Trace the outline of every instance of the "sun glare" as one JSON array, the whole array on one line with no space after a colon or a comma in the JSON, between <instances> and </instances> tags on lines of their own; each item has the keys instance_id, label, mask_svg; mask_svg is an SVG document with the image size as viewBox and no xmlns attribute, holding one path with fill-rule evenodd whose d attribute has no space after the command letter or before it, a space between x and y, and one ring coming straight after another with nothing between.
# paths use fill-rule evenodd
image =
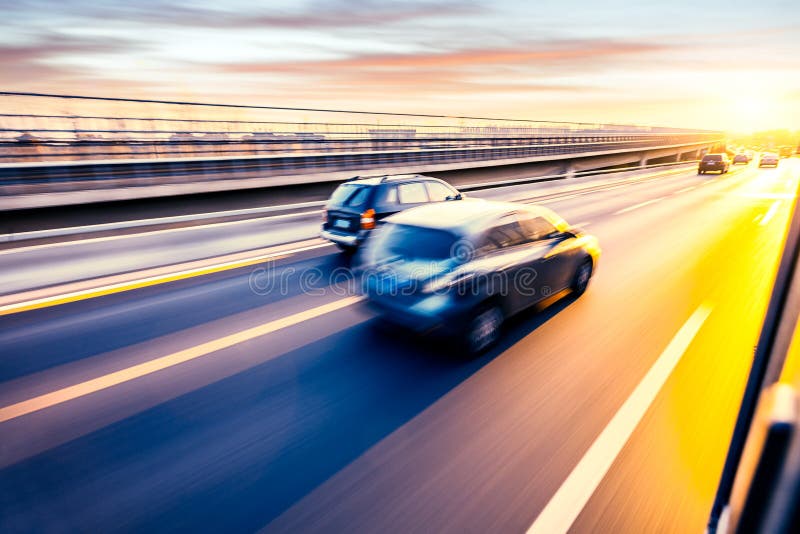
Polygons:
<instances>
[{"instance_id":1,"label":"sun glare","mask_svg":"<svg viewBox=\"0 0 800 534\"><path fill-rule=\"evenodd\" d=\"M726 111L729 115L728 120L732 130L743 132L751 132L779 127L783 117L780 112L779 96L763 91L742 93L734 96L729 100Z\"/></svg>"}]
</instances>

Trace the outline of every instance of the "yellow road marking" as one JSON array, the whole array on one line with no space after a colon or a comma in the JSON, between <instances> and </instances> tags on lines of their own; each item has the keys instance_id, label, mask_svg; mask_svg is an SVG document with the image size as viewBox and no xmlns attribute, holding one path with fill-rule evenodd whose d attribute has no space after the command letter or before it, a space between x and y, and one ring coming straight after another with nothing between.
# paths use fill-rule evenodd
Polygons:
<instances>
[{"instance_id":1,"label":"yellow road marking","mask_svg":"<svg viewBox=\"0 0 800 534\"><path fill-rule=\"evenodd\" d=\"M298 252L326 246L328 244L319 244L292 250L263 254L254 257L201 267L170 273L138 279L46 297L0 306L0 316L23 312L93 298L176 281L244 267L257 264L267 260L277 260Z\"/></svg>"}]
</instances>

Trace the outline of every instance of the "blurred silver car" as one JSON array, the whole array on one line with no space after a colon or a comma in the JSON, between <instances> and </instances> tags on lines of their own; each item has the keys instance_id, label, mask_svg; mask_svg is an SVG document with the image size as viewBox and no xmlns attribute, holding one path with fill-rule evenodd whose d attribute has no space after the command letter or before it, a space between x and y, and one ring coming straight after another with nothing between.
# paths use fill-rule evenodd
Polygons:
<instances>
[{"instance_id":1,"label":"blurred silver car","mask_svg":"<svg viewBox=\"0 0 800 534\"><path fill-rule=\"evenodd\" d=\"M772 166L777 167L780 159L778 155L773 153L763 153L760 157L759 163L758 167L768 166Z\"/></svg>"},{"instance_id":2,"label":"blurred silver car","mask_svg":"<svg viewBox=\"0 0 800 534\"><path fill-rule=\"evenodd\" d=\"M480 353L498 340L505 319L565 289L581 294L585 291L596 268L600 250L597 239L570 225L547 208L514 203L477 200L462 201L414 208L389 217L373 239L368 240L365 255L364 287L368 304L390 321L421 333L436 333L456 340L468 355Z\"/></svg>"}]
</instances>

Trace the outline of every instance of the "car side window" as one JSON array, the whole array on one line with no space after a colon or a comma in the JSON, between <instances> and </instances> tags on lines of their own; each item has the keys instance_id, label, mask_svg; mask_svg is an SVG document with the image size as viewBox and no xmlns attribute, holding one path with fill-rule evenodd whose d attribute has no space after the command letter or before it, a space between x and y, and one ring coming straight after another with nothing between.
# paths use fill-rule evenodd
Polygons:
<instances>
[{"instance_id":1,"label":"car side window","mask_svg":"<svg viewBox=\"0 0 800 534\"><path fill-rule=\"evenodd\" d=\"M347 198L344 205L351 207L357 207L361 206L366 202L369 195L370 191L368 187L359 187L357 191Z\"/></svg>"},{"instance_id":2,"label":"car side window","mask_svg":"<svg viewBox=\"0 0 800 534\"><path fill-rule=\"evenodd\" d=\"M506 248L522 244L529 241L518 221L515 216L505 216L494 227L489 230L486 236L487 244L490 248Z\"/></svg>"},{"instance_id":3,"label":"car side window","mask_svg":"<svg viewBox=\"0 0 800 534\"><path fill-rule=\"evenodd\" d=\"M381 204L386 205L396 205L398 202L398 191L396 186L392 185L387 185L384 189Z\"/></svg>"},{"instance_id":4,"label":"car side window","mask_svg":"<svg viewBox=\"0 0 800 534\"><path fill-rule=\"evenodd\" d=\"M445 201L447 197L452 196L456 194L452 189L443 184L439 182L432 181L428 181L426 184L430 198L430 201L434 202Z\"/></svg>"},{"instance_id":5,"label":"car side window","mask_svg":"<svg viewBox=\"0 0 800 534\"><path fill-rule=\"evenodd\" d=\"M535 241L545 239L552 237L558 233L558 231L556 227L542 216L531 216L522 214L519 219L520 226L528 241Z\"/></svg>"},{"instance_id":6,"label":"car side window","mask_svg":"<svg viewBox=\"0 0 800 534\"><path fill-rule=\"evenodd\" d=\"M412 204L428 202L428 195L425 186L422 182L411 182L398 185L398 197L401 204Z\"/></svg>"}]
</instances>

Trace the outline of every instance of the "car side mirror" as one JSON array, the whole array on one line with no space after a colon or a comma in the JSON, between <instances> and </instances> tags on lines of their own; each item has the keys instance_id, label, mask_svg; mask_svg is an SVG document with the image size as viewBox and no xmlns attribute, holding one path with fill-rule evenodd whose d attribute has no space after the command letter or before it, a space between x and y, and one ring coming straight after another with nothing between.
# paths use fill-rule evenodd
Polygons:
<instances>
[{"instance_id":1,"label":"car side mirror","mask_svg":"<svg viewBox=\"0 0 800 534\"><path fill-rule=\"evenodd\" d=\"M570 238L575 238L579 237L581 233L582 233L580 229L576 227L571 227L566 230L560 233L559 235L565 239Z\"/></svg>"},{"instance_id":2,"label":"car side mirror","mask_svg":"<svg viewBox=\"0 0 800 534\"><path fill-rule=\"evenodd\" d=\"M449 200L447 201L454 200L461 200L463 199L463 195L461 193L457 193L459 194L447 196L445 200Z\"/></svg>"}]
</instances>

